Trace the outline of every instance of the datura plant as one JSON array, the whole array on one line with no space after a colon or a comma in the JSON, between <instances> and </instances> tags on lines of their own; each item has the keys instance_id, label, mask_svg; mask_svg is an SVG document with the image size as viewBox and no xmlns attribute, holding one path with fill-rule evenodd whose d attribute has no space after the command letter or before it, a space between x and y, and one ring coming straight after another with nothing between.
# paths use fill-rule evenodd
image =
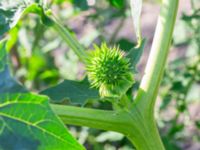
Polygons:
<instances>
[{"instance_id":1,"label":"datura plant","mask_svg":"<svg viewBox=\"0 0 200 150\"><path fill-rule=\"evenodd\" d=\"M56 19L51 11L36 3L21 3L18 8L0 9L1 26L0 33L3 39L0 43L0 149L52 149L81 150L86 149L76 141L69 133L64 124L83 126L104 130L108 130L118 132L124 134L138 150L163 150L165 149L159 134L154 117L154 107L169 50L176 17L179 0L163 0L154 38L145 71L136 94L133 96L131 91L134 85L134 71L144 48L144 43L140 26L140 17L142 6L142 0L130 0L131 8L137 40L137 46L132 48L127 54L123 53L117 46L107 46L106 42L98 46L94 45L94 50L88 51L78 41L75 36ZM8 57L7 53L16 41L17 37L11 33L16 32L16 26L21 17L29 13L33 13L40 16L41 20L46 27L54 29L85 65L87 78L82 81L76 81L66 80L37 94L33 94L17 83L10 73ZM115 100L124 106L117 109L109 110L104 110L72 106L74 104L79 104L83 106L89 100L97 100L112 99L112 105L116 105ZM67 98L72 104L69 106L61 102ZM8 31L10 36L7 36Z\"/></svg>"},{"instance_id":2,"label":"datura plant","mask_svg":"<svg viewBox=\"0 0 200 150\"><path fill-rule=\"evenodd\" d=\"M120 49L117 47L108 48L108 46L104 43L99 47L95 45L95 50L90 53L88 58L87 61L86 68L89 80L91 83L92 87L100 88L99 89L100 96L105 97L122 97L133 84L134 82L133 75L131 71L131 65L128 58L126 58Z\"/></svg>"}]
</instances>

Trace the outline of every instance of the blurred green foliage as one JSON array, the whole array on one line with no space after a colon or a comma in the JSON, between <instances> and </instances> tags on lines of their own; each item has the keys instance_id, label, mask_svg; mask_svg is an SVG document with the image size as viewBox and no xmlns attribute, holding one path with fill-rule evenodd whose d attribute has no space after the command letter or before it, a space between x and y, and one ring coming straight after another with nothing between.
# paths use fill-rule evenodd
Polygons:
<instances>
[{"instance_id":1,"label":"blurred green foliage","mask_svg":"<svg viewBox=\"0 0 200 150\"><path fill-rule=\"evenodd\" d=\"M166 119L160 118L160 126L162 126L161 131L164 130L163 135L164 142L167 148L171 150L182 149L180 146L180 143L189 141L191 142L190 136L188 136L188 131L191 126L196 129L197 133L192 136L192 140L198 143L200 138L198 122L199 122L200 118L194 118L194 116L191 116L191 111L196 104L198 107L200 100L200 91L199 93L200 85L200 9L193 6L194 1L191 1L192 11L188 13L184 12L180 20L178 20L175 30L173 43L175 48L179 48L180 49L178 53L182 53L180 51L183 47L186 49L182 55L178 54L174 60L170 62L165 72L164 80L162 84L161 97L163 100L160 106L160 113L166 110L170 110L170 107L175 106L175 112L170 119ZM200 4L196 0L196 5Z\"/></svg>"},{"instance_id":2,"label":"blurred green foliage","mask_svg":"<svg viewBox=\"0 0 200 150\"><path fill-rule=\"evenodd\" d=\"M173 42L173 47L178 49L175 59L169 62L160 91L160 95L161 101L158 110L158 124L167 150L178 150L184 148L184 143L190 139L191 144L200 142L200 135L199 131L200 125L200 120L191 118L189 108L199 103L200 99L199 91L200 87L200 10L197 6L200 2L191 0L192 11L182 14L181 19L177 21ZM28 89L36 91L41 91L47 87L52 86L64 80L79 79L84 79L84 66L79 62L77 57L65 44L59 37L55 31L45 27L37 16L31 14L23 16L23 19L18 23L16 27L9 32L10 39L7 44L11 52L11 57L13 72L18 80ZM135 42L130 40L130 38L118 36L125 23L126 19L130 16L130 13L127 0L105 0L101 1L89 0L52 0L45 3L42 0L41 3L53 9L56 17L62 19L62 23L66 25L66 27L71 29L72 33L76 34L83 45L92 47L93 43L100 43L105 41L112 46L116 42L123 51L128 52L135 46ZM79 140L83 144L89 149L96 150L113 150L117 149L122 150L129 150L133 149L128 140L123 136L112 132L108 132L91 129L70 126L72 132ZM112 109L110 104L106 102L95 102L89 101L85 107L91 107L108 109ZM194 132L198 132L194 135L188 133L189 125L195 128ZM162 114L166 114L171 111L175 112L168 118L164 118ZM105 29L106 25L110 29ZM108 30L113 30L109 34Z\"/></svg>"}]
</instances>

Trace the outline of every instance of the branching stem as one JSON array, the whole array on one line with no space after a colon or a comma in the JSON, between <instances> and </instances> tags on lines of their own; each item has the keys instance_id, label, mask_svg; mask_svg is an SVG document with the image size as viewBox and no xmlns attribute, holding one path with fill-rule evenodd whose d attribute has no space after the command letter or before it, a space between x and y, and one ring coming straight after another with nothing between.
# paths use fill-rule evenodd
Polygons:
<instances>
[{"instance_id":1,"label":"branching stem","mask_svg":"<svg viewBox=\"0 0 200 150\"><path fill-rule=\"evenodd\" d=\"M124 131L124 129L130 119L130 117L125 113L113 111L99 110L97 109L83 108L71 106L65 106L61 105L51 104L51 106L55 113L61 118L64 123L69 124L77 125L82 126L88 126L88 127L100 129L105 130L109 130L118 132L123 133Z\"/></svg>"},{"instance_id":2,"label":"branching stem","mask_svg":"<svg viewBox=\"0 0 200 150\"><path fill-rule=\"evenodd\" d=\"M150 109L152 111L154 110L154 106L158 91L159 86L163 75L167 57L168 56L169 48L171 43L172 35L176 18L177 13L178 3L179 0L163 0L163 3L158 21L154 38L149 58L146 66L144 78L143 76L142 80L138 94L136 98L136 103L140 103L141 105L141 110L143 110L149 113Z\"/></svg>"},{"instance_id":3,"label":"branching stem","mask_svg":"<svg viewBox=\"0 0 200 150\"><path fill-rule=\"evenodd\" d=\"M70 106L51 105L56 114L62 119L64 123L68 124L72 124L82 126L86 126L99 129L116 131L125 134L135 146L139 150L164 150L164 147L160 138L156 125L153 114L155 101L158 93L158 89L162 78L167 57L172 37L172 35L176 17L178 4L179 0L163 0L163 3L158 21L150 55L147 64L144 77L143 78L136 99L133 103L131 108L125 108L120 111L111 111L91 109L85 108L81 108ZM58 23L55 27L68 43L68 33L63 30ZM85 55L82 50L77 52L80 58ZM70 47L74 47L73 43Z\"/></svg>"}]
</instances>

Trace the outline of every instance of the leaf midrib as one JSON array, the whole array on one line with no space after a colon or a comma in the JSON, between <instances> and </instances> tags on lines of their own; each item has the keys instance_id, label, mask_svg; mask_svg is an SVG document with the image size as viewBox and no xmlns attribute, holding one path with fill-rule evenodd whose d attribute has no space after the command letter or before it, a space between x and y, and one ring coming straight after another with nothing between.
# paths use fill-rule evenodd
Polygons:
<instances>
[{"instance_id":1,"label":"leaf midrib","mask_svg":"<svg viewBox=\"0 0 200 150\"><path fill-rule=\"evenodd\" d=\"M46 130L43 128L39 126L32 124L32 123L22 119L20 119L16 117L9 115L5 113L0 112L0 116L8 118L12 120L15 120L30 126L34 127L39 130L48 134L56 139L63 141L63 142L68 144L72 146L73 147L77 147L76 145L72 144L64 139L52 133L47 130ZM10 103L8 104L3 106L4 107L8 105L10 105L14 103ZM21 104L28 104L24 102L24 103ZM0 108L2 108L2 106L1 104ZM5 122L6 122L4 118L3 120ZM19 102L16 104L20 104Z\"/></svg>"}]
</instances>

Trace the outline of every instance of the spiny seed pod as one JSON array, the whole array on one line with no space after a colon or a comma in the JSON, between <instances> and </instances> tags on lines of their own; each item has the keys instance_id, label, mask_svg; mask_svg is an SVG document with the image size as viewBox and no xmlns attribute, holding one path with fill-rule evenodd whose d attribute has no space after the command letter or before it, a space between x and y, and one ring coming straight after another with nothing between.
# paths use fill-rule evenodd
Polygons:
<instances>
[{"instance_id":1,"label":"spiny seed pod","mask_svg":"<svg viewBox=\"0 0 200 150\"><path fill-rule=\"evenodd\" d=\"M97 45L94 46L95 50L90 53L87 62L86 68L89 80L93 88L94 87L99 88L99 92L101 97L120 97L124 94L125 94L127 90L131 87L134 82L133 75L131 72L130 63L129 64L129 59L125 58L122 52L117 47L109 48L107 46L104 42L101 46L102 47L95 46Z\"/></svg>"}]
</instances>

